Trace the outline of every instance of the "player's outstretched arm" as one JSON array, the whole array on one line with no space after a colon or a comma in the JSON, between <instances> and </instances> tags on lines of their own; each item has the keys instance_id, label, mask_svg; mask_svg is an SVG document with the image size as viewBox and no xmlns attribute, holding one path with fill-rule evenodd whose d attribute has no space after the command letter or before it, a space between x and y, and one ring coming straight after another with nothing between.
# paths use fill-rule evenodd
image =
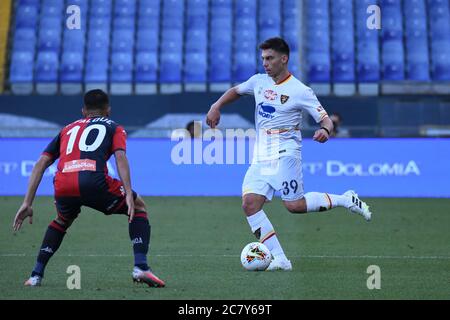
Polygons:
<instances>
[{"instance_id":1,"label":"player's outstretched arm","mask_svg":"<svg viewBox=\"0 0 450 320\"><path fill-rule=\"evenodd\" d=\"M326 116L320 123L321 128L316 131L314 135L313 140L317 141L320 143L325 143L329 138L330 134L333 130L334 126L330 118Z\"/></svg>"},{"instance_id":2,"label":"player's outstretched arm","mask_svg":"<svg viewBox=\"0 0 450 320\"><path fill-rule=\"evenodd\" d=\"M220 109L224 106L235 101L241 97L242 96L237 93L237 89L238 88L234 87L227 90L211 107L208 113L206 118L206 122L211 128L215 128L219 123L220 119Z\"/></svg>"},{"instance_id":3,"label":"player's outstretched arm","mask_svg":"<svg viewBox=\"0 0 450 320\"><path fill-rule=\"evenodd\" d=\"M46 169L53 163L53 159L47 155L43 154L39 159L35 165L32 171L29 181L28 187L23 203L17 212L13 223L13 227L14 231L18 231L21 227L24 220L29 216L29 223L32 224L32 219L33 213L32 204L34 200L38 187L42 179L42 177Z\"/></svg>"},{"instance_id":4,"label":"player's outstretched arm","mask_svg":"<svg viewBox=\"0 0 450 320\"><path fill-rule=\"evenodd\" d=\"M131 185L130 171L129 164L125 151L121 150L117 150L115 154L116 163L119 175L124 187L126 194L126 201L128 208L129 223L133 220L134 216L134 202L132 190Z\"/></svg>"}]
</instances>

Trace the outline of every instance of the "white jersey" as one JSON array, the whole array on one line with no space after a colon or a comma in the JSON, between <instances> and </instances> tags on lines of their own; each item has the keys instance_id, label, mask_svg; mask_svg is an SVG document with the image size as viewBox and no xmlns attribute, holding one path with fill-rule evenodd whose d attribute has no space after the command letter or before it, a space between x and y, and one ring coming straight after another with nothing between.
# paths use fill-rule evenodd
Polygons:
<instances>
[{"instance_id":1,"label":"white jersey","mask_svg":"<svg viewBox=\"0 0 450 320\"><path fill-rule=\"evenodd\" d=\"M314 119L318 123L328 116L312 90L292 75L277 85L271 77L266 74L256 74L245 82L237 86L237 92L241 95L254 95L256 104L255 113L256 139L254 154L254 161L261 161L278 158L281 156L295 156L300 157L301 145L302 135L301 137L300 126L302 122L302 111L306 110Z\"/></svg>"}]
</instances>

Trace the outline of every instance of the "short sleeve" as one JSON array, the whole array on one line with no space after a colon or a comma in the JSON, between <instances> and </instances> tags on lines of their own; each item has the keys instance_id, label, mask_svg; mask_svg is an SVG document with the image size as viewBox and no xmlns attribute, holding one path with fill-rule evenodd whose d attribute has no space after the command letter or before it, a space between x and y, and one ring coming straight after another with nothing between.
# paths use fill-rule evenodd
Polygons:
<instances>
[{"instance_id":1,"label":"short sleeve","mask_svg":"<svg viewBox=\"0 0 450 320\"><path fill-rule=\"evenodd\" d=\"M121 126L117 126L114 133L113 138L112 149L112 153L114 153L116 151L121 150L126 151L126 139L127 135L125 129Z\"/></svg>"},{"instance_id":2,"label":"short sleeve","mask_svg":"<svg viewBox=\"0 0 450 320\"><path fill-rule=\"evenodd\" d=\"M324 118L328 117L328 115L324 108L321 105L321 104L314 93L312 89L307 87L302 96L300 100L301 108L307 111L313 118L316 122L317 123L321 122Z\"/></svg>"},{"instance_id":3,"label":"short sleeve","mask_svg":"<svg viewBox=\"0 0 450 320\"><path fill-rule=\"evenodd\" d=\"M42 155L46 155L50 157L54 160L58 159L60 155L60 133L58 133L58 135L50 142L42 153Z\"/></svg>"},{"instance_id":4,"label":"short sleeve","mask_svg":"<svg viewBox=\"0 0 450 320\"><path fill-rule=\"evenodd\" d=\"M242 83L237 86L237 93L240 95L254 95L254 89L256 85L258 74L256 74L250 78L245 82Z\"/></svg>"}]
</instances>

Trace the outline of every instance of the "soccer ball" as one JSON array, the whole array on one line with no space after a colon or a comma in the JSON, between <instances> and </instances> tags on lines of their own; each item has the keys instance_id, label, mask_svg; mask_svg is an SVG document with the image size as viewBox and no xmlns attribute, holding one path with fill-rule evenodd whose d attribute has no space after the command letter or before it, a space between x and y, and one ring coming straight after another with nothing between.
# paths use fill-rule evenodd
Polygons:
<instances>
[{"instance_id":1,"label":"soccer ball","mask_svg":"<svg viewBox=\"0 0 450 320\"><path fill-rule=\"evenodd\" d=\"M241 262L244 268L249 271L262 271L266 269L269 265L272 259L272 256L269 249L263 243L257 242L248 243L244 248L241 253Z\"/></svg>"}]
</instances>

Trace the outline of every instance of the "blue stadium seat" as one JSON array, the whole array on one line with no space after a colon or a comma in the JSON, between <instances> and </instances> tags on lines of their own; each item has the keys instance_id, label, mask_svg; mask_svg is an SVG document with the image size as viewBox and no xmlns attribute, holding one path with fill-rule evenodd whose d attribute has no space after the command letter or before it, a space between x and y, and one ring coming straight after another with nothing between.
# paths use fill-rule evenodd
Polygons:
<instances>
[{"instance_id":1,"label":"blue stadium seat","mask_svg":"<svg viewBox=\"0 0 450 320\"><path fill-rule=\"evenodd\" d=\"M48 17L50 18L40 19L39 24L39 29L41 30L45 29L49 29L61 32L63 25L63 20L59 17L60 18L54 17Z\"/></svg>"},{"instance_id":2,"label":"blue stadium seat","mask_svg":"<svg viewBox=\"0 0 450 320\"><path fill-rule=\"evenodd\" d=\"M173 28L182 29L184 22L184 0L169 0L162 2L162 29L169 28Z\"/></svg>"},{"instance_id":3,"label":"blue stadium seat","mask_svg":"<svg viewBox=\"0 0 450 320\"><path fill-rule=\"evenodd\" d=\"M64 29L63 36L63 51L82 52L84 52L85 46L85 29L82 28L81 30L72 30Z\"/></svg>"},{"instance_id":4,"label":"blue stadium seat","mask_svg":"<svg viewBox=\"0 0 450 320\"><path fill-rule=\"evenodd\" d=\"M233 76L234 82L242 82L247 80L256 73L257 68L256 61L256 52L247 53L249 52L239 52L240 51L234 53Z\"/></svg>"},{"instance_id":5,"label":"blue stadium seat","mask_svg":"<svg viewBox=\"0 0 450 320\"><path fill-rule=\"evenodd\" d=\"M38 20L38 7L36 6L25 5L21 5L17 7L15 19L15 27L18 28L35 28Z\"/></svg>"},{"instance_id":6,"label":"blue stadium seat","mask_svg":"<svg viewBox=\"0 0 450 320\"><path fill-rule=\"evenodd\" d=\"M133 57L132 53L118 52L120 53L112 53L111 58L111 67L110 82L118 82L122 83L127 82L133 82L133 72L132 74L133 66Z\"/></svg>"},{"instance_id":7,"label":"blue stadium seat","mask_svg":"<svg viewBox=\"0 0 450 320\"><path fill-rule=\"evenodd\" d=\"M88 58L85 69L84 78L85 83L106 83L108 80L108 61L103 59L99 60L89 60Z\"/></svg>"},{"instance_id":8,"label":"blue stadium seat","mask_svg":"<svg viewBox=\"0 0 450 320\"><path fill-rule=\"evenodd\" d=\"M406 75L408 80L417 81L429 81L430 79L429 65L428 44L427 19L424 0L411 0L405 2L403 7L405 23L405 31L404 33L406 53Z\"/></svg>"},{"instance_id":9,"label":"blue stadium seat","mask_svg":"<svg viewBox=\"0 0 450 320\"><path fill-rule=\"evenodd\" d=\"M343 83L351 83L355 82L354 62L350 62L348 63L334 63L333 68L333 74L332 74L334 82Z\"/></svg>"},{"instance_id":10,"label":"blue stadium seat","mask_svg":"<svg viewBox=\"0 0 450 320\"><path fill-rule=\"evenodd\" d=\"M205 83L207 76L207 59L206 54L194 53L187 52L185 56L186 63L185 67L184 80L185 83Z\"/></svg>"},{"instance_id":11,"label":"blue stadium seat","mask_svg":"<svg viewBox=\"0 0 450 320\"><path fill-rule=\"evenodd\" d=\"M128 18L132 18L134 19L136 12L136 1L134 0L115 0L114 15L116 18L120 18L124 17Z\"/></svg>"},{"instance_id":12,"label":"blue stadium seat","mask_svg":"<svg viewBox=\"0 0 450 320\"><path fill-rule=\"evenodd\" d=\"M282 15L284 19L299 19L298 14L298 9L297 4L298 6L298 1L296 0L284 0L282 6Z\"/></svg>"},{"instance_id":13,"label":"blue stadium seat","mask_svg":"<svg viewBox=\"0 0 450 320\"><path fill-rule=\"evenodd\" d=\"M35 78L36 82L47 83L45 82L56 83L58 80L58 67L59 65L58 54L54 52L39 52L37 56L36 62L35 73Z\"/></svg>"},{"instance_id":14,"label":"blue stadium seat","mask_svg":"<svg viewBox=\"0 0 450 320\"><path fill-rule=\"evenodd\" d=\"M246 17L244 18L239 17L235 19L235 35L237 36L242 32L254 33L256 39L257 27L256 21L254 18L252 19Z\"/></svg>"},{"instance_id":15,"label":"blue stadium seat","mask_svg":"<svg viewBox=\"0 0 450 320\"><path fill-rule=\"evenodd\" d=\"M60 82L65 83L69 83L74 82L78 83L82 82L83 74L83 54L79 53L68 52L64 52L61 59L60 78Z\"/></svg>"},{"instance_id":16,"label":"blue stadium seat","mask_svg":"<svg viewBox=\"0 0 450 320\"><path fill-rule=\"evenodd\" d=\"M133 52L134 44L134 30L130 30L126 29L128 30L114 30L113 35L111 47L113 53L119 52L124 53L131 53Z\"/></svg>"},{"instance_id":17,"label":"blue stadium seat","mask_svg":"<svg viewBox=\"0 0 450 320\"><path fill-rule=\"evenodd\" d=\"M182 55L177 53L172 53L168 52L167 54L162 54L160 58L160 76L159 78L161 83L181 83L182 77L181 79L182 61Z\"/></svg>"},{"instance_id":18,"label":"blue stadium seat","mask_svg":"<svg viewBox=\"0 0 450 320\"><path fill-rule=\"evenodd\" d=\"M222 17L218 16L220 17L212 17L212 19L210 21L210 26L211 30L228 30L229 33L231 29L232 31L232 19L230 18Z\"/></svg>"},{"instance_id":19,"label":"blue stadium seat","mask_svg":"<svg viewBox=\"0 0 450 320\"><path fill-rule=\"evenodd\" d=\"M430 70L429 66L428 57L426 57L426 61L422 61L424 60L422 55L410 55L407 59L407 65L406 69L407 79L413 81L420 81L425 82L430 81Z\"/></svg>"},{"instance_id":20,"label":"blue stadium seat","mask_svg":"<svg viewBox=\"0 0 450 320\"><path fill-rule=\"evenodd\" d=\"M136 49L138 52L142 51L146 51L157 52L158 50L159 37L158 30L150 29L141 29L137 31Z\"/></svg>"},{"instance_id":21,"label":"blue stadium seat","mask_svg":"<svg viewBox=\"0 0 450 320\"><path fill-rule=\"evenodd\" d=\"M143 17L151 19L155 19L155 18L159 19L160 14L161 10L160 6L160 2L152 0L148 1L141 0L139 3L139 11L138 13L140 17Z\"/></svg>"},{"instance_id":22,"label":"blue stadium seat","mask_svg":"<svg viewBox=\"0 0 450 320\"><path fill-rule=\"evenodd\" d=\"M357 77L359 83L377 83L380 79L380 66L379 62L378 51L376 51L376 55L374 58L374 54L363 54L358 56L358 60L356 69Z\"/></svg>"},{"instance_id":23,"label":"blue stadium seat","mask_svg":"<svg viewBox=\"0 0 450 320\"><path fill-rule=\"evenodd\" d=\"M99 29L97 30L90 30L88 36L88 41L87 50L90 51L98 51L104 49L108 50L109 49L110 41L110 36L109 31Z\"/></svg>"},{"instance_id":24,"label":"blue stadium seat","mask_svg":"<svg viewBox=\"0 0 450 320\"><path fill-rule=\"evenodd\" d=\"M159 21L159 16L154 18L150 18L145 16L139 16L138 21L138 29L150 29L159 30L160 20Z\"/></svg>"},{"instance_id":25,"label":"blue stadium seat","mask_svg":"<svg viewBox=\"0 0 450 320\"><path fill-rule=\"evenodd\" d=\"M158 63L158 58L156 52L140 52L136 54L135 75L135 82L140 83L154 83L157 81Z\"/></svg>"},{"instance_id":26,"label":"blue stadium seat","mask_svg":"<svg viewBox=\"0 0 450 320\"><path fill-rule=\"evenodd\" d=\"M113 21L113 26L114 32L120 30L134 30L135 24L134 16L133 18L129 17L115 17Z\"/></svg>"},{"instance_id":27,"label":"blue stadium seat","mask_svg":"<svg viewBox=\"0 0 450 320\"><path fill-rule=\"evenodd\" d=\"M312 19L312 20L329 15L329 0L309 0L307 5L306 7L307 15L308 19Z\"/></svg>"},{"instance_id":28,"label":"blue stadium seat","mask_svg":"<svg viewBox=\"0 0 450 320\"><path fill-rule=\"evenodd\" d=\"M233 4L233 0L211 0L211 9L215 10L220 9L231 9Z\"/></svg>"},{"instance_id":29,"label":"blue stadium seat","mask_svg":"<svg viewBox=\"0 0 450 320\"><path fill-rule=\"evenodd\" d=\"M183 45L183 34L182 30L163 30L162 33L161 50L167 52L168 52L172 51L177 53L181 53Z\"/></svg>"},{"instance_id":30,"label":"blue stadium seat","mask_svg":"<svg viewBox=\"0 0 450 320\"><path fill-rule=\"evenodd\" d=\"M231 82L231 55L221 52L216 53L210 61L209 77L208 78L210 82L216 83L227 82Z\"/></svg>"},{"instance_id":31,"label":"blue stadium seat","mask_svg":"<svg viewBox=\"0 0 450 320\"><path fill-rule=\"evenodd\" d=\"M64 5L63 7L63 2L55 2L43 1L42 5L41 6L41 20L46 18L53 17L58 17L58 18L62 17L64 13L63 11Z\"/></svg>"},{"instance_id":32,"label":"blue stadium seat","mask_svg":"<svg viewBox=\"0 0 450 320\"><path fill-rule=\"evenodd\" d=\"M319 53L309 52L307 56L308 58L308 77L311 83L329 83L330 81L331 61L329 53Z\"/></svg>"},{"instance_id":33,"label":"blue stadium seat","mask_svg":"<svg viewBox=\"0 0 450 320\"><path fill-rule=\"evenodd\" d=\"M37 39L36 37L36 33L34 29L26 28L27 29L24 28L20 29L16 29L15 33L14 34L13 51L23 51L34 52L36 44Z\"/></svg>"},{"instance_id":34,"label":"blue stadium seat","mask_svg":"<svg viewBox=\"0 0 450 320\"><path fill-rule=\"evenodd\" d=\"M90 31L97 30L102 30L109 33L111 28L111 19L112 18L104 16L106 17L101 16L103 17L95 17L90 19L89 22L89 29Z\"/></svg>"},{"instance_id":35,"label":"blue stadium seat","mask_svg":"<svg viewBox=\"0 0 450 320\"><path fill-rule=\"evenodd\" d=\"M25 52L16 51L12 53L10 69L10 77L9 79L11 83L32 82L33 80L34 55L34 53L29 51Z\"/></svg>"},{"instance_id":36,"label":"blue stadium seat","mask_svg":"<svg viewBox=\"0 0 450 320\"><path fill-rule=\"evenodd\" d=\"M235 1L235 17L237 18L241 17L243 18L256 19L257 13L257 0L243 0L239 1Z\"/></svg>"},{"instance_id":37,"label":"blue stadium seat","mask_svg":"<svg viewBox=\"0 0 450 320\"><path fill-rule=\"evenodd\" d=\"M202 29L204 30L188 30L186 36L186 40L185 47L186 53L201 53L205 54L207 50L208 43L208 39L207 30Z\"/></svg>"},{"instance_id":38,"label":"blue stadium seat","mask_svg":"<svg viewBox=\"0 0 450 320\"><path fill-rule=\"evenodd\" d=\"M38 45L38 49L42 51L48 51L59 52L61 44L61 35L59 30L56 31L52 29L41 29L39 36Z\"/></svg>"},{"instance_id":39,"label":"blue stadium seat","mask_svg":"<svg viewBox=\"0 0 450 320\"><path fill-rule=\"evenodd\" d=\"M403 45L401 41L387 41L383 43L382 52L382 71L384 80L395 81L405 80L404 74L405 70L404 65L404 52Z\"/></svg>"},{"instance_id":40,"label":"blue stadium seat","mask_svg":"<svg viewBox=\"0 0 450 320\"><path fill-rule=\"evenodd\" d=\"M90 17L93 18L110 18L112 15L112 7L111 3L108 5L104 5L92 6L91 4L90 11Z\"/></svg>"},{"instance_id":41,"label":"blue stadium seat","mask_svg":"<svg viewBox=\"0 0 450 320\"><path fill-rule=\"evenodd\" d=\"M438 81L450 81L450 40L444 39L440 41L436 41L432 42L431 59L431 69L433 77L433 80Z\"/></svg>"},{"instance_id":42,"label":"blue stadium seat","mask_svg":"<svg viewBox=\"0 0 450 320\"><path fill-rule=\"evenodd\" d=\"M88 10L88 0L69 0L71 1L67 1L67 6L70 5L76 5L80 7L81 11L82 14L86 14L86 13Z\"/></svg>"}]
</instances>

